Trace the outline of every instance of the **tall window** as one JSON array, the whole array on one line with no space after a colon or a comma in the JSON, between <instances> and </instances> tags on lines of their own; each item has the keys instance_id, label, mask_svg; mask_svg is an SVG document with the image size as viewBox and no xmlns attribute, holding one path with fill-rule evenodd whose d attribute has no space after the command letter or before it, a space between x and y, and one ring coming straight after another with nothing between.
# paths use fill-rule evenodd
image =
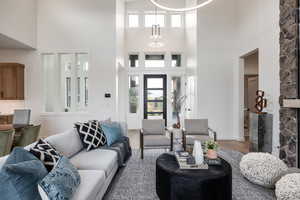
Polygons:
<instances>
[{"instance_id":1,"label":"tall window","mask_svg":"<svg viewBox=\"0 0 300 200\"><path fill-rule=\"evenodd\" d=\"M42 59L44 74L45 107L45 112L70 112L81 111L86 109L88 104L88 68L89 70L88 53L53 53L51 54L42 54Z\"/></svg>"},{"instance_id":2,"label":"tall window","mask_svg":"<svg viewBox=\"0 0 300 200\"><path fill-rule=\"evenodd\" d=\"M172 67L181 67L181 55L179 54L173 54L171 55L172 59Z\"/></svg>"},{"instance_id":3,"label":"tall window","mask_svg":"<svg viewBox=\"0 0 300 200\"><path fill-rule=\"evenodd\" d=\"M174 122L176 121L179 114L181 113L182 109L182 104L183 104L185 100L184 98L185 98L182 93L181 82L181 77L177 76L173 76L171 81L171 85L172 101L172 119Z\"/></svg>"},{"instance_id":4,"label":"tall window","mask_svg":"<svg viewBox=\"0 0 300 200\"><path fill-rule=\"evenodd\" d=\"M129 28L135 28L139 27L139 15L135 14L129 14L128 17L128 24Z\"/></svg>"},{"instance_id":5,"label":"tall window","mask_svg":"<svg viewBox=\"0 0 300 200\"><path fill-rule=\"evenodd\" d=\"M156 15L152 14L146 14L145 17L145 27L152 27L152 25L160 25L160 27L165 27L165 15L160 14Z\"/></svg>"},{"instance_id":6,"label":"tall window","mask_svg":"<svg viewBox=\"0 0 300 200\"><path fill-rule=\"evenodd\" d=\"M77 92L76 94L77 98L76 107L77 110L84 110L88 103L88 91L87 87L88 75L88 70L89 66L88 59L88 54L82 53L78 53L75 55L76 63L76 69L77 83L76 87Z\"/></svg>"},{"instance_id":7,"label":"tall window","mask_svg":"<svg viewBox=\"0 0 300 200\"><path fill-rule=\"evenodd\" d=\"M180 28L182 25L182 16L179 14L175 14L177 15L171 15L171 27L176 28Z\"/></svg>"},{"instance_id":8,"label":"tall window","mask_svg":"<svg viewBox=\"0 0 300 200\"><path fill-rule=\"evenodd\" d=\"M138 105L139 99L139 76L135 75L131 75L130 77L129 75L129 113L133 113L131 114L137 113L139 104Z\"/></svg>"},{"instance_id":9,"label":"tall window","mask_svg":"<svg viewBox=\"0 0 300 200\"><path fill-rule=\"evenodd\" d=\"M129 57L129 65L131 68L135 68L139 66L139 55L137 54L130 54Z\"/></svg>"},{"instance_id":10,"label":"tall window","mask_svg":"<svg viewBox=\"0 0 300 200\"><path fill-rule=\"evenodd\" d=\"M146 54L145 57L145 67L154 67L152 68L159 67L164 67L165 65L165 55L163 54Z\"/></svg>"}]
</instances>

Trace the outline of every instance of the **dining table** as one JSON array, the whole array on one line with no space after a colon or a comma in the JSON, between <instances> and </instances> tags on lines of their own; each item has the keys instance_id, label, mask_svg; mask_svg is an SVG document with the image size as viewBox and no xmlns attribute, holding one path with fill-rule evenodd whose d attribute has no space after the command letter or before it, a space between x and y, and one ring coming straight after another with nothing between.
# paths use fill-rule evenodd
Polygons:
<instances>
[{"instance_id":1,"label":"dining table","mask_svg":"<svg viewBox=\"0 0 300 200\"><path fill-rule=\"evenodd\" d=\"M15 128L13 126L12 124L1 124L0 127L0 131L7 131Z\"/></svg>"}]
</instances>

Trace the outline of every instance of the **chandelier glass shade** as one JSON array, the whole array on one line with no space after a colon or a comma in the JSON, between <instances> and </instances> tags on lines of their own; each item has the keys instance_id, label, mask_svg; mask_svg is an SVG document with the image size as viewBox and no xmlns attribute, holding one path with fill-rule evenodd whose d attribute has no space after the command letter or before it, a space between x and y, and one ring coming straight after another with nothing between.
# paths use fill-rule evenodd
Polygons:
<instances>
[{"instance_id":1,"label":"chandelier glass shade","mask_svg":"<svg viewBox=\"0 0 300 200\"><path fill-rule=\"evenodd\" d=\"M161 9L169 11L182 12L195 10L205 6L211 3L214 0L207 0L204 2L203 2L191 7L181 8L174 8L165 6L160 4L155 0L151 0L149 1L157 7Z\"/></svg>"}]
</instances>

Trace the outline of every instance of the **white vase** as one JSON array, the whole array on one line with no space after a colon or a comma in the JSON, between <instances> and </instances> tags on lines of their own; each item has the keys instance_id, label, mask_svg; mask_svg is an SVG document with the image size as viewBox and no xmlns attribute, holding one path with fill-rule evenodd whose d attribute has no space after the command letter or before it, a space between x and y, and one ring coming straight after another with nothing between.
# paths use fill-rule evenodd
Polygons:
<instances>
[{"instance_id":1,"label":"white vase","mask_svg":"<svg viewBox=\"0 0 300 200\"><path fill-rule=\"evenodd\" d=\"M198 165L203 164L204 160L204 156L202 147L201 142L202 141L196 141L194 142L193 155L195 159L196 164Z\"/></svg>"}]
</instances>

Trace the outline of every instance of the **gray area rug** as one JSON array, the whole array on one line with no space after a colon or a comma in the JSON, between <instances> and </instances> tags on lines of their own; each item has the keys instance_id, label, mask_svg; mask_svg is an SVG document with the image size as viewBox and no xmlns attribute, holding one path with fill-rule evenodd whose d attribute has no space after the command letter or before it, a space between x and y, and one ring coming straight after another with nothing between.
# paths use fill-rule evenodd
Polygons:
<instances>
[{"instance_id":1,"label":"gray area rug","mask_svg":"<svg viewBox=\"0 0 300 200\"><path fill-rule=\"evenodd\" d=\"M161 154L165 152L164 150L146 150L144 160L140 159L139 151L135 150L130 160L128 161L127 166L121 169L114 179L107 193L104 198L104 200L159 200L156 194L155 183L155 168L156 158ZM248 181L242 177L239 168L239 163L243 154L235 151L227 150L219 150L219 156L220 156L231 164L233 172L233 200L275 200L274 191L253 184Z\"/></svg>"}]
</instances>

